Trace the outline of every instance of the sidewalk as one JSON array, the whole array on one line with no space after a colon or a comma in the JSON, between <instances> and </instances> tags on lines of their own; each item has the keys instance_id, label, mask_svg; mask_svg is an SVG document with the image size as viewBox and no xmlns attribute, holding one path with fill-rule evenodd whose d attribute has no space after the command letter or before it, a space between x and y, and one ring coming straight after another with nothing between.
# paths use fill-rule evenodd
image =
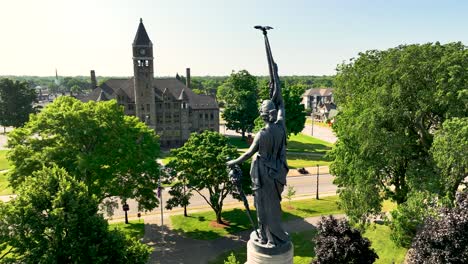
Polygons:
<instances>
[{"instance_id":1,"label":"sidewalk","mask_svg":"<svg viewBox=\"0 0 468 264\"><path fill-rule=\"evenodd\" d=\"M213 260L222 253L240 248L246 245L252 230L243 231L233 236L221 238L213 240L197 240L188 238L173 230L165 230L161 234L160 226L154 223L151 223L151 219L145 219L145 235L143 242L155 248L150 258L149 264L179 264L184 263L203 264ZM317 224L320 220L321 216L291 220L283 224L286 231L292 233L314 229ZM334 215L341 219L344 215Z\"/></svg>"}]
</instances>

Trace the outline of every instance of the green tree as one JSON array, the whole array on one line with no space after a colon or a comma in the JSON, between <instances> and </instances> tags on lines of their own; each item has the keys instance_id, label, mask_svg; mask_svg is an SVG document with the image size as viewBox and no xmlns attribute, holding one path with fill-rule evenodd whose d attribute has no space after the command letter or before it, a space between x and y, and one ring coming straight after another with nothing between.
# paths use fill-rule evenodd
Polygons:
<instances>
[{"instance_id":1,"label":"green tree","mask_svg":"<svg viewBox=\"0 0 468 264\"><path fill-rule=\"evenodd\" d=\"M257 101L258 96L257 89L257 82L255 77L249 74L249 72L245 70L240 70L242 71L232 73L230 77L225 81L221 87L219 87L217 95L219 100L225 101L225 109L222 115L223 119L226 120L226 126L230 129L238 131L236 132L241 132L243 140L245 137L245 132L251 132L254 127L254 119L258 116Z\"/></svg>"},{"instance_id":2,"label":"green tree","mask_svg":"<svg viewBox=\"0 0 468 264\"><path fill-rule=\"evenodd\" d=\"M140 263L146 263L151 251L148 246L142 244L138 241L127 237L118 231L109 231L107 222L98 212L98 200L89 194L86 186L72 177L65 170L55 167L49 168L44 168L33 173L33 177L28 177L27 181L18 188L18 197L7 203L0 203L0 248L4 253L1 258L2 263Z\"/></svg>"},{"instance_id":3,"label":"green tree","mask_svg":"<svg viewBox=\"0 0 468 264\"><path fill-rule=\"evenodd\" d=\"M185 193L195 191L206 201L216 214L216 221L223 224L221 214L224 200L228 194L233 193L234 187L229 178L226 166L226 161L230 158L238 156L236 148L228 143L228 139L222 135L216 132L206 131L200 134L193 133L185 144L180 148L172 150L172 154L175 158L170 161L167 165L168 168L175 171L180 177L181 187L176 189L177 191L171 194L172 196L167 202L173 206L181 205L182 200L188 203L189 197L185 199L179 198L187 195L181 192L186 188ZM202 190L208 190L208 197Z\"/></svg>"},{"instance_id":4,"label":"green tree","mask_svg":"<svg viewBox=\"0 0 468 264\"><path fill-rule=\"evenodd\" d=\"M391 238L397 245L408 248L417 232L422 226L426 218L435 215L438 207L437 200L435 196L429 193L417 192L411 194L406 202L399 205L397 209L391 212L392 219L389 225L392 231Z\"/></svg>"},{"instance_id":5,"label":"green tree","mask_svg":"<svg viewBox=\"0 0 468 264\"><path fill-rule=\"evenodd\" d=\"M124 201L128 198L133 198L137 200L141 209L151 210L159 204L154 192L158 185L159 174L159 167L156 162L159 152L159 145L158 138L153 131L135 117L125 115L123 109L113 100L105 102L93 102L83 103L71 97L62 96L44 108L40 113L31 116L31 120L22 128L16 129L9 134L8 144L11 149L7 155L13 167L9 174L10 185L16 189L29 175L45 166L57 165L65 169L69 174L85 184L89 188L89 192L96 196L99 201L109 197L118 196Z\"/></svg>"},{"instance_id":6,"label":"green tree","mask_svg":"<svg viewBox=\"0 0 468 264\"><path fill-rule=\"evenodd\" d=\"M430 153L434 131L438 130L447 118L466 116L468 109L468 71L468 51L462 43L430 44L420 45L404 45L383 51L372 50L359 54L359 57L339 66L335 82L335 97L340 110L333 127L339 139L331 153L333 161L331 169L336 178L335 182L339 188L341 204L352 219L363 219L367 213L379 213L382 199L390 199L400 204L405 203L410 194L419 191L427 191L431 193L443 192L442 182Z\"/></svg>"},{"instance_id":7,"label":"green tree","mask_svg":"<svg viewBox=\"0 0 468 264\"><path fill-rule=\"evenodd\" d=\"M447 120L443 123L442 127L443 128L436 133L432 147L432 154L437 166L441 171L444 190L450 201L454 201L456 192L462 184L467 185L463 181L468 175L468 117L463 118L455 118Z\"/></svg>"},{"instance_id":8,"label":"green tree","mask_svg":"<svg viewBox=\"0 0 468 264\"><path fill-rule=\"evenodd\" d=\"M13 81L5 78L6 79L0 79L0 125L4 127L4 133L6 125L7 126L19 127L29 120L29 115L34 112L33 103L37 101L37 95L34 89L30 88L26 82Z\"/></svg>"}]
</instances>

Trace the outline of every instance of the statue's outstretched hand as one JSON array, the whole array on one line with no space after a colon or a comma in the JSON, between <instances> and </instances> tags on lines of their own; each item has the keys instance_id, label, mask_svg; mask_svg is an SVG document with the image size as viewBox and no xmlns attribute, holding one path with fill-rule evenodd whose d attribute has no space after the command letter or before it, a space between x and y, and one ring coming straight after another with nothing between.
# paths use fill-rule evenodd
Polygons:
<instances>
[{"instance_id":1,"label":"statue's outstretched hand","mask_svg":"<svg viewBox=\"0 0 468 264\"><path fill-rule=\"evenodd\" d=\"M228 167L232 167L237 164L236 161L237 160L229 160L231 161L227 161L226 164Z\"/></svg>"}]
</instances>

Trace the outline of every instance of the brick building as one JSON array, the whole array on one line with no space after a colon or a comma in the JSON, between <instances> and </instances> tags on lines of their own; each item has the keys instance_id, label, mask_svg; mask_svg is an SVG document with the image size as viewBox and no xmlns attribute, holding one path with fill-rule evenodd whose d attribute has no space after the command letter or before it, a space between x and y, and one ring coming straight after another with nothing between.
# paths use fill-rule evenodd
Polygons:
<instances>
[{"instance_id":1,"label":"brick building","mask_svg":"<svg viewBox=\"0 0 468 264\"><path fill-rule=\"evenodd\" d=\"M199 132L205 130L219 131L219 108L215 99L211 96L195 94L190 88L190 68L187 69L186 83L181 82L179 78L154 78L153 51L153 46L141 19L132 45L134 76L130 78L109 79L101 85L96 87L83 101L95 100L102 101L114 99L125 108L125 114L135 116L152 128L160 135L161 146L168 148L181 146L189 137L191 132ZM96 84L94 71L91 71L91 83Z\"/></svg>"}]
</instances>

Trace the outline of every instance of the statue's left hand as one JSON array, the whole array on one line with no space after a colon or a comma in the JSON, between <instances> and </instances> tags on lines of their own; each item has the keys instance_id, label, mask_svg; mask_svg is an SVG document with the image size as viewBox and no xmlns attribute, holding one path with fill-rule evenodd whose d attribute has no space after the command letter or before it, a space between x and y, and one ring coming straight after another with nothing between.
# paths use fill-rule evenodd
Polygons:
<instances>
[{"instance_id":1,"label":"statue's left hand","mask_svg":"<svg viewBox=\"0 0 468 264\"><path fill-rule=\"evenodd\" d=\"M227 162L226 161L226 165L229 167L232 167L237 164L236 161L237 160L231 160Z\"/></svg>"}]
</instances>

